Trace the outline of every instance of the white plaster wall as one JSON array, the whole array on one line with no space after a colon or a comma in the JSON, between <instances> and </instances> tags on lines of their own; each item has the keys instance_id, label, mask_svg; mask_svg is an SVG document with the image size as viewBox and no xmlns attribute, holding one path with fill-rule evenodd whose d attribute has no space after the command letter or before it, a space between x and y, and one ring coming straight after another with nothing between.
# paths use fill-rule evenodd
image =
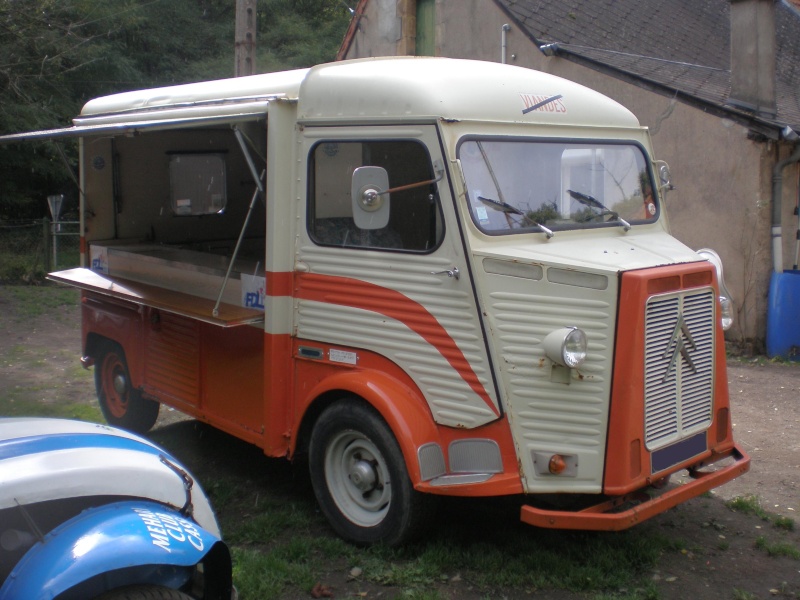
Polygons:
<instances>
[{"instance_id":1,"label":"white plaster wall","mask_svg":"<svg viewBox=\"0 0 800 600\"><path fill-rule=\"evenodd\" d=\"M361 58L383 56L392 56L397 54L397 44L402 32L402 21L397 15L396 5L398 0L371 0L368 4L359 24L351 45L345 58Z\"/></svg>"}]
</instances>

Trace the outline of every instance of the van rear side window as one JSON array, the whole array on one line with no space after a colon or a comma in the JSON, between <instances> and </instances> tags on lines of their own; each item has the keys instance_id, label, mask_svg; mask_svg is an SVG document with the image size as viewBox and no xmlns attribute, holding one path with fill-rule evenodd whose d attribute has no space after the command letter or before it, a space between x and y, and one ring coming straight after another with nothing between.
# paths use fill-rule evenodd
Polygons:
<instances>
[{"instance_id":1,"label":"van rear side window","mask_svg":"<svg viewBox=\"0 0 800 600\"><path fill-rule=\"evenodd\" d=\"M222 214L226 205L226 177L225 160L223 154L201 154L171 154L169 164L171 192L171 208L174 215L181 216L193 216L213 214Z\"/></svg>"},{"instance_id":2,"label":"van rear side window","mask_svg":"<svg viewBox=\"0 0 800 600\"><path fill-rule=\"evenodd\" d=\"M319 143L311 151L309 171L309 207L308 232L313 241L319 245L420 252L429 252L437 247L444 235L436 183L430 183L434 176L430 157L424 145L415 141L383 141L327 141ZM383 168L388 176L389 189L409 186L405 189L380 195L380 209L388 213L385 227L359 229L353 211L361 209L354 203L351 186L354 172L357 168L366 166Z\"/></svg>"}]
</instances>

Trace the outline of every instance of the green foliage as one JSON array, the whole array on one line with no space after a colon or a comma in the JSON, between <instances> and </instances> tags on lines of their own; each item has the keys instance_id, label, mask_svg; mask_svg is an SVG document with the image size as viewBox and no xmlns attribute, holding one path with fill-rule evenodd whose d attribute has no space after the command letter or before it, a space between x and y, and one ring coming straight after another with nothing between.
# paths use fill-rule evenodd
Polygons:
<instances>
[{"instance_id":1,"label":"green foliage","mask_svg":"<svg viewBox=\"0 0 800 600\"><path fill-rule=\"evenodd\" d=\"M0 283L37 283L44 280L47 269L47 260L44 230L42 225L33 224L25 226L0 226Z\"/></svg>"},{"instance_id":2,"label":"green foliage","mask_svg":"<svg viewBox=\"0 0 800 600\"><path fill-rule=\"evenodd\" d=\"M527 219L531 222L542 224L546 224L552 221L558 220L561 216L559 212L555 201L551 202L545 203L538 209L534 211L528 211L526 214Z\"/></svg>"},{"instance_id":3,"label":"green foliage","mask_svg":"<svg viewBox=\"0 0 800 600\"><path fill-rule=\"evenodd\" d=\"M89 98L123 91L233 76L235 29L235 2L226 0L0 0L0 134L67 126ZM349 21L349 13L340 0L267 0L258 2L257 71L264 72L299 67L333 60ZM67 204L77 206L77 192L66 174L63 157L53 142L0 146L0 219L38 218L47 215L46 195L64 192ZM65 143L66 160L74 165L77 154L74 144Z\"/></svg>"},{"instance_id":4,"label":"green foliage","mask_svg":"<svg viewBox=\"0 0 800 600\"><path fill-rule=\"evenodd\" d=\"M258 15L257 45L260 49L257 58L257 67L259 71L272 71L289 68L305 67L333 60L340 45L349 22L349 14L340 0L267 0Z\"/></svg>"}]
</instances>

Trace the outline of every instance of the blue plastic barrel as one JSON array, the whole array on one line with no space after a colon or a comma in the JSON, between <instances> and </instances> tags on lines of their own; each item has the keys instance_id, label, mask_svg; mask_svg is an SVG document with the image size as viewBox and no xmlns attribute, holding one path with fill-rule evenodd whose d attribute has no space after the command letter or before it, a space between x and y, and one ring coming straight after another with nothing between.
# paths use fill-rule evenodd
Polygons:
<instances>
[{"instance_id":1,"label":"blue plastic barrel","mask_svg":"<svg viewBox=\"0 0 800 600\"><path fill-rule=\"evenodd\" d=\"M767 320L767 336L766 343L768 356L800 361L800 270L788 270L781 273L773 272L771 277L768 301Z\"/></svg>"}]
</instances>

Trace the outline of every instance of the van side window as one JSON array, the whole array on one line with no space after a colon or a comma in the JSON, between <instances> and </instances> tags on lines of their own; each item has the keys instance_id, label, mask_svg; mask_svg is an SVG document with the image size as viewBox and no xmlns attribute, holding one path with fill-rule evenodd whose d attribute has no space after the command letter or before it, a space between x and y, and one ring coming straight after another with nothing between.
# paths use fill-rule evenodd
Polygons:
<instances>
[{"instance_id":1,"label":"van side window","mask_svg":"<svg viewBox=\"0 0 800 600\"><path fill-rule=\"evenodd\" d=\"M386 170L390 189L432 181L435 177L430 157L424 145L414 141L328 141L317 144L311 152L309 171L309 206L308 231L313 241L320 245L422 252L431 251L437 247L443 235L443 229L437 193L437 183L430 183L392 192L382 197L382 202L388 202L388 222L384 228L360 229L356 224L351 189L351 181L356 168L365 166L380 167Z\"/></svg>"}]
</instances>

